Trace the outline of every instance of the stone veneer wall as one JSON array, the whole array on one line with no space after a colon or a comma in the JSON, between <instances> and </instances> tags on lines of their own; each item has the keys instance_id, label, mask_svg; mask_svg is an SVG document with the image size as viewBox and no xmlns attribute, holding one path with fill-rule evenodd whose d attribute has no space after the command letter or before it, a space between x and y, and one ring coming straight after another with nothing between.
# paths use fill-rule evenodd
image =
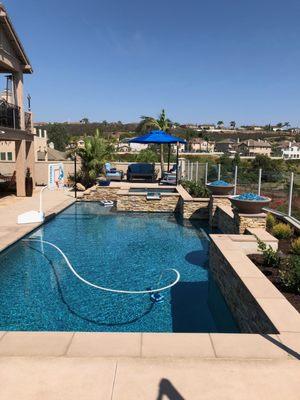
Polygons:
<instances>
[{"instance_id":1,"label":"stone veneer wall","mask_svg":"<svg viewBox=\"0 0 300 400\"><path fill-rule=\"evenodd\" d=\"M231 207L225 206L218 206L215 213L215 219L217 224L217 228L222 232L228 234L236 234L238 230L237 226L235 224L234 219L234 215L232 210Z\"/></svg>"},{"instance_id":2,"label":"stone veneer wall","mask_svg":"<svg viewBox=\"0 0 300 400\"><path fill-rule=\"evenodd\" d=\"M118 187L109 187L111 186L105 187L95 186L83 192L81 199L84 201L97 201L104 200L117 201L118 197L118 193L121 189Z\"/></svg>"},{"instance_id":3,"label":"stone veneer wall","mask_svg":"<svg viewBox=\"0 0 300 400\"><path fill-rule=\"evenodd\" d=\"M117 202L117 211L138 212L174 212L178 210L180 197L179 195L172 195L168 194L166 195L162 194L160 200L147 200L146 194L119 194Z\"/></svg>"},{"instance_id":4,"label":"stone veneer wall","mask_svg":"<svg viewBox=\"0 0 300 400\"><path fill-rule=\"evenodd\" d=\"M234 223L236 227L237 231L236 233L243 234L246 232L247 228L261 228L266 229L266 216L268 216L264 213L252 215L250 214L240 214L236 211L234 211Z\"/></svg>"},{"instance_id":5,"label":"stone veneer wall","mask_svg":"<svg viewBox=\"0 0 300 400\"><path fill-rule=\"evenodd\" d=\"M209 203L209 224L211 228L216 227L218 227L218 213L216 212L219 205L230 206L231 208L231 203L228 197L229 196L221 196L211 195Z\"/></svg>"},{"instance_id":6,"label":"stone veneer wall","mask_svg":"<svg viewBox=\"0 0 300 400\"><path fill-rule=\"evenodd\" d=\"M202 220L206 219L207 220L209 216L208 207L209 203L209 199L199 199L185 200L181 198L180 205L181 212L182 214L184 219L195 219Z\"/></svg>"},{"instance_id":7,"label":"stone veneer wall","mask_svg":"<svg viewBox=\"0 0 300 400\"><path fill-rule=\"evenodd\" d=\"M242 333L256 333L265 334L278 333L275 327L254 298L240 278L231 266L218 247L211 241L209 260L210 266L210 270L222 293L226 301L240 328Z\"/></svg>"}]
</instances>

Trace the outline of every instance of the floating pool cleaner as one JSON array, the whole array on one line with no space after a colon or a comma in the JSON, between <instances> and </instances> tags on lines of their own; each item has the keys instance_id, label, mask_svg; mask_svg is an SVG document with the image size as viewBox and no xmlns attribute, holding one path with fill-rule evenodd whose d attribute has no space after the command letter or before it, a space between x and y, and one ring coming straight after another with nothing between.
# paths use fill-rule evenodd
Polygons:
<instances>
[{"instance_id":1,"label":"floating pool cleaner","mask_svg":"<svg viewBox=\"0 0 300 400\"><path fill-rule=\"evenodd\" d=\"M164 301L164 297L161 293L157 292L156 293L152 293L150 296L151 301L154 303L162 303Z\"/></svg>"}]
</instances>

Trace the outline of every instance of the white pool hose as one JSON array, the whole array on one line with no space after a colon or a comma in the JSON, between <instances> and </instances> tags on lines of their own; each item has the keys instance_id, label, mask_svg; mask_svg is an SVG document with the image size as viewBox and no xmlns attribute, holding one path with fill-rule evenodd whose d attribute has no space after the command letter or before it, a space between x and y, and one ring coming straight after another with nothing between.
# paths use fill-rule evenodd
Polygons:
<instances>
[{"instance_id":1,"label":"white pool hose","mask_svg":"<svg viewBox=\"0 0 300 400\"><path fill-rule=\"evenodd\" d=\"M112 289L100 286L88 281L79 275L73 267L69 261L67 257L59 247L54 244L50 242L39 239L23 239L22 242L34 242L43 243L48 245L54 248L61 254L72 273L81 281L85 284L100 290L114 293L127 294L150 294L163 291L168 289L174 286L179 282L180 278L180 273L175 269L171 268L163 270L162 275L164 271L170 270L175 272L176 276L175 281L167 286L156 289L140 291L134 291L122 290Z\"/></svg>"}]
</instances>

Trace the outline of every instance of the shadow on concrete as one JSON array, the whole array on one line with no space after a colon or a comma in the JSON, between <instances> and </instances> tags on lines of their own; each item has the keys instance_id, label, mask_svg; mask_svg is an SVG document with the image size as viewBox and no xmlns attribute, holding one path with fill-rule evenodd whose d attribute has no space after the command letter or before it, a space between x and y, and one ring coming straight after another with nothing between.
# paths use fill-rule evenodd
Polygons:
<instances>
[{"instance_id":1,"label":"shadow on concrete","mask_svg":"<svg viewBox=\"0 0 300 400\"><path fill-rule=\"evenodd\" d=\"M177 390L168 379L162 378L159 384L159 392L157 397L156 400L162 400L166 398L170 400L185 400L185 399Z\"/></svg>"},{"instance_id":2,"label":"shadow on concrete","mask_svg":"<svg viewBox=\"0 0 300 400\"><path fill-rule=\"evenodd\" d=\"M281 342L277 340L273 337L267 334L261 334L261 336L275 345L286 352L290 355L298 360L300 360L300 354L292 349Z\"/></svg>"}]
</instances>

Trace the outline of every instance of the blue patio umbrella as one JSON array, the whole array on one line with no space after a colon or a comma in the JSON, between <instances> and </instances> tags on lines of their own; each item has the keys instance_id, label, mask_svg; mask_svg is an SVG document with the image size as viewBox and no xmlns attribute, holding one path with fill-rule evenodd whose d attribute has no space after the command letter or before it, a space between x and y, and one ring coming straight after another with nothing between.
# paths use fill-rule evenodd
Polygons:
<instances>
[{"instance_id":1,"label":"blue patio umbrella","mask_svg":"<svg viewBox=\"0 0 300 400\"><path fill-rule=\"evenodd\" d=\"M173 144L177 144L177 158L176 179L176 186L178 182L178 147L179 143L186 143L186 142L183 138L173 136L163 131L157 130L153 130L142 136L134 138L129 141L129 143L153 144L168 144L169 146L169 152L170 150L170 145ZM162 173L163 175L163 170Z\"/></svg>"}]
</instances>

